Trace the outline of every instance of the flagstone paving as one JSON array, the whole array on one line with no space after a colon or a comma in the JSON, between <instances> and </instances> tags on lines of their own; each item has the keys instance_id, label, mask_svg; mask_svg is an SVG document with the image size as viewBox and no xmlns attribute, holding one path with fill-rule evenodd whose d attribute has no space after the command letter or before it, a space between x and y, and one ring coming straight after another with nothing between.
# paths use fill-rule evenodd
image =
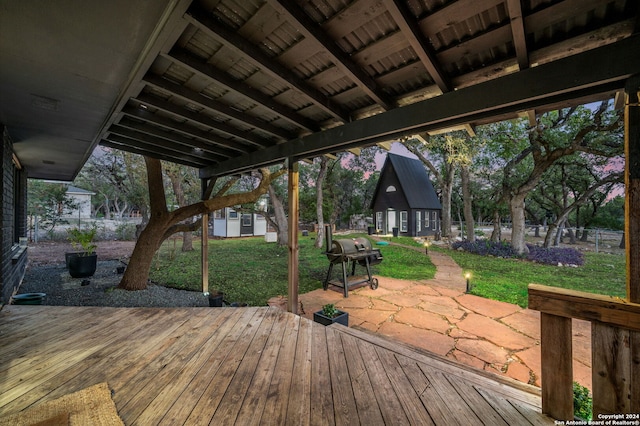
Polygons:
<instances>
[{"instance_id":1,"label":"flagstone paving","mask_svg":"<svg viewBox=\"0 0 640 426\"><path fill-rule=\"evenodd\" d=\"M540 332L539 313L519 306L492 300L465 293L466 283L462 270L447 254L431 251L429 256L438 269L432 280L411 281L379 277L379 289L373 290L366 286L349 290L348 298L343 298L342 289L316 290L299 296L302 309L301 315L309 318L325 304L333 303L339 308L349 312L349 327L365 329L446 357L468 365L534 385L540 386ZM590 323L574 319L573 331L574 380L591 389L591 360Z\"/></svg>"}]
</instances>

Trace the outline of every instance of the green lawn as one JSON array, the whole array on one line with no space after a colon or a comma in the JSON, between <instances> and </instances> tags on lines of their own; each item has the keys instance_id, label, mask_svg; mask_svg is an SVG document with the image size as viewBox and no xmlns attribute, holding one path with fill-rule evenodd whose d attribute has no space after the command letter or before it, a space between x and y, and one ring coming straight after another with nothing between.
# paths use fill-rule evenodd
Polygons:
<instances>
[{"instance_id":1,"label":"green lawn","mask_svg":"<svg viewBox=\"0 0 640 426\"><path fill-rule=\"evenodd\" d=\"M270 297L287 294L287 247L280 247L273 243L266 243L263 238L252 238L217 240L209 240L209 289L224 291L226 301L246 302L253 306L264 306ZM195 251L187 253L180 252L180 243L169 242L164 243L153 263L149 278L165 286L196 291L201 291L200 264L200 247L195 243ZM406 279L432 279L435 273L435 267L427 257L422 253L398 247L386 246L380 247L385 260L372 268L375 275ZM319 249L313 247L314 235L299 238L299 292L304 293L321 287L326 275L329 264L323 248ZM346 236L341 235L337 238L350 238L364 235L355 234ZM355 274L364 273L364 268L358 267ZM335 266L336 276L340 268Z\"/></svg>"},{"instance_id":2,"label":"green lawn","mask_svg":"<svg viewBox=\"0 0 640 426\"><path fill-rule=\"evenodd\" d=\"M471 273L472 294L516 304L527 307L527 287L530 282L625 298L625 257L619 255L586 253L584 265L578 268L541 265L521 260L493 258L433 247L429 250L440 250L451 256L465 271ZM287 248L264 242L264 238L242 238L244 239L211 240L209 244L209 259L210 291L219 290L225 292L225 300L230 301L246 302L253 306L264 306L270 297L287 294ZM195 252L183 253L179 252L179 243L166 242L158 253L152 267L150 278L158 283L171 287L200 291L200 251L197 245ZM435 268L423 252L396 246L376 246L381 248L385 260L372 268L375 275L402 279L417 280L434 278ZM299 239L299 292L303 293L322 287L329 265L323 249L313 248L314 234ZM411 238L394 238L393 242L419 247ZM337 238L363 237L361 233ZM355 273L363 273L364 269L359 267ZM336 278L339 267L334 269Z\"/></svg>"},{"instance_id":3,"label":"green lawn","mask_svg":"<svg viewBox=\"0 0 640 426\"><path fill-rule=\"evenodd\" d=\"M483 297L517 304L523 307L527 306L527 285L533 283L613 296L626 297L626 281L625 256L600 253L586 253L584 266L578 267L562 267L543 265L521 260L486 257L468 253L448 250L441 250L448 254L467 272L471 273L472 293Z\"/></svg>"}]
</instances>

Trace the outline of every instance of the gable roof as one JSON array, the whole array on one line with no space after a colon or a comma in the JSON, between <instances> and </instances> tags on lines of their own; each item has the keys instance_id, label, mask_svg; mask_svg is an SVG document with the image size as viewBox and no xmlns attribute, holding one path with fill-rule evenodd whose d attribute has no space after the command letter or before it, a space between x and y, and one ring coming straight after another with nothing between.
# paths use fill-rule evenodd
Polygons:
<instances>
[{"instance_id":1,"label":"gable roof","mask_svg":"<svg viewBox=\"0 0 640 426\"><path fill-rule=\"evenodd\" d=\"M390 173L390 164L398 179L402 190L405 195L409 208L414 209L442 209L441 204L431 182L422 162L418 160L396 154L388 153L383 167L380 176L373 199L374 201L378 195L380 183L386 173Z\"/></svg>"}]
</instances>

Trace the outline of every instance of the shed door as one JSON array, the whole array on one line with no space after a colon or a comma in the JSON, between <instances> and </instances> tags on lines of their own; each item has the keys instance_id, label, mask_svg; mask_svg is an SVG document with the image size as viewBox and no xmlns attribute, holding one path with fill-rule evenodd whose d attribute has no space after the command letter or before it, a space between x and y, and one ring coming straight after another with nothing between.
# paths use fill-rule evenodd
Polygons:
<instances>
[{"instance_id":1,"label":"shed door","mask_svg":"<svg viewBox=\"0 0 640 426\"><path fill-rule=\"evenodd\" d=\"M241 217L241 235L253 235L253 227L252 214L242 214Z\"/></svg>"},{"instance_id":2,"label":"shed door","mask_svg":"<svg viewBox=\"0 0 640 426\"><path fill-rule=\"evenodd\" d=\"M386 232L387 234L391 234L393 232L393 228L397 227L396 217L398 213L394 210L388 210L387 213L387 228Z\"/></svg>"}]
</instances>

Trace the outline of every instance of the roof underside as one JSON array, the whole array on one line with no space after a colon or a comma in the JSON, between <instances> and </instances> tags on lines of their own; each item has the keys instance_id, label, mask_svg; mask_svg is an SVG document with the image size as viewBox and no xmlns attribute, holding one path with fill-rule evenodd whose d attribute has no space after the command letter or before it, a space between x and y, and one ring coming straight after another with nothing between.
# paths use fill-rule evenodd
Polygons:
<instances>
[{"instance_id":1,"label":"roof underside","mask_svg":"<svg viewBox=\"0 0 640 426\"><path fill-rule=\"evenodd\" d=\"M288 158L299 159L445 128L531 114L575 102L586 102L613 96L628 76L640 72L637 0L207 0L159 2L123 1L100 3L100 11L82 9L83 2L65 1L32 8L2 1L0 54L2 59L0 121L6 125L18 156L33 177L73 179L96 144L124 150L201 168L201 177L243 172Z\"/></svg>"}]
</instances>

